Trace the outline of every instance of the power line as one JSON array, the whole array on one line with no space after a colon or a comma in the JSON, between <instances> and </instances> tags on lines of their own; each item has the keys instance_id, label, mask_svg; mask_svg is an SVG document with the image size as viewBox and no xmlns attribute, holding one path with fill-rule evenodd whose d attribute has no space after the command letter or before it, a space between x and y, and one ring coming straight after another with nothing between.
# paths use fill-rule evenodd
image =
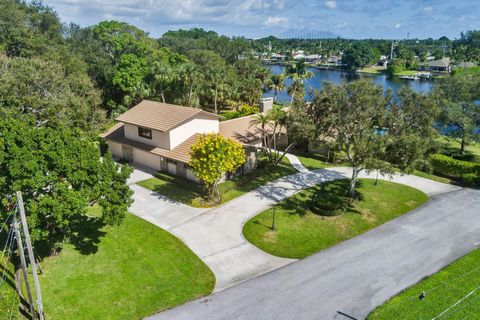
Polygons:
<instances>
[{"instance_id":1,"label":"power line","mask_svg":"<svg viewBox=\"0 0 480 320\"><path fill-rule=\"evenodd\" d=\"M462 302L477 291L480 290L480 286L478 286L478 287L471 291L469 293L459 300L443 311L439 314L430 320L434 320L438 319L445 314L449 312L449 310L450 310Z\"/></svg>"}]
</instances>

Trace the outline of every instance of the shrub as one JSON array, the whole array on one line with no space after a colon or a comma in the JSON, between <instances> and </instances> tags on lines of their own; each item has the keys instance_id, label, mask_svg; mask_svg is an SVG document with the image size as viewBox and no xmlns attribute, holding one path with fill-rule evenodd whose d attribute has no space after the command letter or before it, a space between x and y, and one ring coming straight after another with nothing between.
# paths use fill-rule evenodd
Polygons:
<instances>
[{"instance_id":1,"label":"shrub","mask_svg":"<svg viewBox=\"0 0 480 320\"><path fill-rule=\"evenodd\" d=\"M469 173L462 176L461 180L464 185L468 187L480 187L480 175L478 174Z\"/></svg>"},{"instance_id":2,"label":"shrub","mask_svg":"<svg viewBox=\"0 0 480 320\"><path fill-rule=\"evenodd\" d=\"M347 192L342 192L345 190L339 190L332 188L330 184L322 185L322 188L313 195L311 200L310 209L313 213L325 216L334 216L339 215L345 212L349 206L350 200L347 196Z\"/></svg>"},{"instance_id":3,"label":"shrub","mask_svg":"<svg viewBox=\"0 0 480 320\"><path fill-rule=\"evenodd\" d=\"M443 175L453 177L460 178L465 175L470 174L480 174L480 165L473 163L465 161L459 160L454 159L454 158L439 154L435 154L430 157L430 161L432 165L434 172Z\"/></svg>"}]
</instances>

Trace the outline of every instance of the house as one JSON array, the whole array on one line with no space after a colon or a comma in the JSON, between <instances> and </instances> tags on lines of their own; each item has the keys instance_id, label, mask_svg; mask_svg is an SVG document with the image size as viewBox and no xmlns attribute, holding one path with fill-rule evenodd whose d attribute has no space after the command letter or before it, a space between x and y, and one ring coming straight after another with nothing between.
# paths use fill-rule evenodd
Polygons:
<instances>
[{"instance_id":1,"label":"house","mask_svg":"<svg viewBox=\"0 0 480 320\"><path fill-rule=\"evenodd\" d=\"M377 66L380 67L382 67L387 68L388 66L389 60L385 58L386 59L381 59L377 62Z\"/></svg>"},{"instance_id":2,"label":"house","mask_svg":"<svg viewBox=\"0 0 480 320\"><path fill-rule=\"evenodd\" d=\"M441 58L443 59L429 61L422 63L419 65L419 69L425 71L449 72L451 71L451 63L449 58Z\"/></svg>"},{"instance_id":3,"label":"house","mask_svg":"<svg viewBox=\"0 0 480 320\"><path fill-rule=\"evenodd\" d=\"M144 100L116 118L117 124L101 136L105 139L112 154L115 159L120 159L128 163L142 166L158 171L164 171L196 181L194 173L189 167L191 148L201 134L214 133L220 133L241 142L246 149L247 159L246 163L238 171L243 174L253 170L256 166L256 154L259 138L251 140L243 137L254 133L255 129L250 126L249 121L245 121L237 123L220 123L219 116L200 109Z\"/></svg>"}]
</instances>

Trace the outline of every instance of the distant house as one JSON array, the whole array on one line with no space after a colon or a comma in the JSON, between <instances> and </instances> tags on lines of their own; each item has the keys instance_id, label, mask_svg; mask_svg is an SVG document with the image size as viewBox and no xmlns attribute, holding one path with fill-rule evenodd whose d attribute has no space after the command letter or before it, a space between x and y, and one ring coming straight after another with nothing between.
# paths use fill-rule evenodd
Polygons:
<instances>
[{"instance_id":1,"label":"distant house","mask_svg":"<svg viewBox=\"0 0 480 320\"><path fill-rule=\"evenodd\" d=\"M387 68L389 62L388 59L384 58L385 59L381 59L377 62L377 66L379 67L382 67Z\"/></svg>"},{"instance_id":2,"label":"distant house","mask_svg":"<svg viewBox=\"0 0 480 320\"><path fill-rule=\"evenodd\" d=\"M197 140L200 135L210 133L219 133L225 136L236 140L243 144L247 155L247 162L238 170L241 174L249 172L256 167L256 158L257 148L261 146L260 130L250 124L252 117L245 117L222 122L219 121L219 116L200 109L144 100L115 119L119 122L108 131L101 135L107 142L113 157L131 164L139 165L158 171L164 171L196 181L194 173L189 167L191 147Z\"/></svg>"},{"instance_id":3,"label":"distant house","mask_svg":"<svg viewBox=\"0 0 480 320\"><path fill-rule=\"evenodd\" d=\"M419 64L419 69L424 71L445 72L450 72L451 70L451 63L449 58L444 58L442 59L429 61L422 63Z\"/></svg>"},{"instance_id":4,"label":"distant house","mask_svg":"<svg viewBox=\"0 0 480 320\"><path fill-rule=\"evenodd\" d=\"M476 66L475 63L471 62L458 62L456 66L460 68L471 68Z\"/></svg>"}]
</instances>

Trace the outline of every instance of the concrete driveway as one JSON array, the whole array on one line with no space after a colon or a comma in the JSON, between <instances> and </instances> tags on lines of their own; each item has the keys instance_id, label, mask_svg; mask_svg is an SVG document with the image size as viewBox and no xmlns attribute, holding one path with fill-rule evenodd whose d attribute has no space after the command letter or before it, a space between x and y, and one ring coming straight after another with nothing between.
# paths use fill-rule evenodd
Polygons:
<instances>
[{"instance_id":1,"label":"concrete driveway","mask_svg":"<svg viewBox=\"0 0 480 320\"><path fill-rule=\"evenodd\" d=\"M458 191L433 196L427 203L413 211L359 236L297 262L225 290L148 318L152 320L205 320L255 319L259 320L346 319L364 319L371 310L402 290L414 284L423 278L436 272L456 259L478 247L480 242L480 190L463 189ZM430 192L438 192L437 188Z\"/></svg>"},{"instance_id":2,"label":"concrete driveway","mask_svg":"<svg viewBox=\"0 0 480 320\"><path fill-rule=\"evenodd\" d=\"M248 280L296 261L270 255L251 244L243 237L242 230L244 224L251 218L282 200L291 196L301 190L322 182L348 177L351 173L351 169L345 168L323 169L309 172L294 155L288 155L289 159L300 172L279 179L230 201L223 205L210 209L197 209L171 200L156 193L134 184L130 185L134 193L134 202L130 209L132 213L168 231L179 238L208 265L215 275L216 279L215 291L219 291L242 282ZM455 190L459 188L414 176L394 175L392 181L406 184L417 188L429 195ZM136 170L130 180L136 182L150 177L147 173ZM363 173L362 177L374 177L374 174L368 175ZM391 179L381 175L379 179Z\"/></svg>"}]
</instances>

